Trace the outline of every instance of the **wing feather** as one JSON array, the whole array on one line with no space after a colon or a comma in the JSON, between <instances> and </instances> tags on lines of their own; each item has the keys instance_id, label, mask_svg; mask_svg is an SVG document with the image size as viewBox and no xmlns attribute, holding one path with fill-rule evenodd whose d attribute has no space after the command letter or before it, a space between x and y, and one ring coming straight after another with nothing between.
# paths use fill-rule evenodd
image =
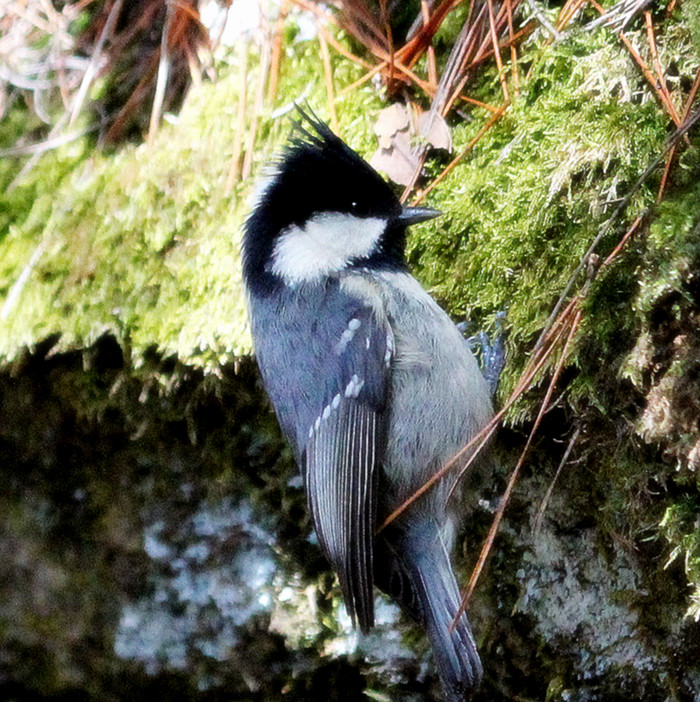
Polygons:
<instances>
[{"instance_id":1,"label":"wing feather","mask_svg":"<svg viewBox=\"0 0 700 702\"><path fill-rule=\"evenodd\" d=\"M380 424L376 411L354 398L344 400L323 419L308 442L304 457L304 469L307 493L316 529L321 545L338 575L349 613L365 632L373 625L373 550L374 528L376 519L374 486L379 448L383 446L384 438L378 431Z\"/></svg>"},{"instance_id":2,"label":"wing feather","mask_svg":"<svg viewBox=\"0 0 700 702\"><path fill-rule=\"evenodd\" d=\"M373 626L373 551L376 510L377 471L384 455L386 439L386 406L390 381L390 362L395 344L389 323L375 303L371 306L354 294L343 293L338 281L321 286L278 292L279 297L262 301L252 295L249 300L257 356L266 386L283 430L293 447L304 477L308 501L320 543L338 576L349 613L364 632ZM308 327L298 328L299 320L308 320Z\"/></svg>"}]
</instances>

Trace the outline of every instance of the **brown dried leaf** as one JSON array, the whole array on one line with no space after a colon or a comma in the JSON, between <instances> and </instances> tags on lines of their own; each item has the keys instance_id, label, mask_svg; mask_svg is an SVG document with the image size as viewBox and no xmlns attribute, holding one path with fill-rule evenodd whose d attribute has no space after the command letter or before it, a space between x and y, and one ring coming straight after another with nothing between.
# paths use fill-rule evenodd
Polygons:
<instances>
[{"instance_id":1,"label":"brown dried leaf","mask_svg":"<svg viewBox=\"0 0 700 702\"><path fill-rule=\"evenodd\" d=\"M391 149L393 138L397 132L404 131L408 132L409 126L409 118L405 107L398 102L380 111L374 127L375 132L379 138L380 147L384 149Z\"/></svg>"},{"instance_id":2,"label":"brown dried leaf","mask_svg":"<svg viewBox=\"0 0 700 702\"><path fill-rule=\"evenodd\" d=\"M429 112L421 112L418 117L417 123L419 133L430 145L437 149L443 149L452 152L452 143L451 132L445 119L439 114L435 114L429 126L428 124Z\"/></svg>"},{"instance_id":3,"label":"brown dried leaf","mask_svg":"<svg viewBox=\"0 0 700 702\"><path fill-rule=\"evenodd\" d=\"M411 181L413 174L419 163L418 153L411 146L408 128L397 132L390 139L390 148L386 149L380 146L370 160L370 165L378 170L384 171L391 180L401 185L406 185Z\"/></svg>"},{"instance_id":4,"label":"brown dried leaf","mask_svg":"<svg viewBox=\"0 0 700 702\"><path fill-rule=\"evenodd\" d=\"M376 169L384 171L392 181L405 186L411 182L420 161L420 148L415 145L416 137L436 148L451 150L452 144L450 131L444 119L439 115L435 115L428 129L428 112L419 113L415 128L406 106L396 103L380 112L374 128L379 140L379 147L370 160L370 164Z\"/></svg>"}]
</instances>

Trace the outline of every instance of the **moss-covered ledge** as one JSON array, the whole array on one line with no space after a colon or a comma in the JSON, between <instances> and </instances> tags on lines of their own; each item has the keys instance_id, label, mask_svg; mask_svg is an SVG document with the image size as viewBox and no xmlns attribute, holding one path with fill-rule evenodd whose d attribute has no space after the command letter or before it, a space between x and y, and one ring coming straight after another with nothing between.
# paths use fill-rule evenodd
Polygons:
<instances>
[{"instance_id":1,"label":"moss-covered ledge","mask_svg":"<svg viewBox=\"0 0 700 702\"><path fill-rule=\"evenodd\" d=\"M332 685L342 699L435 699L425 646L388 606L375 638L357 640L342 615L337 589L309 535L299 484L251 365L238 258L240 231L254 177L225 192L235 127L238 75L233 61L214 82L192 91L180 115L147 144L100 154L86 137L45 156L13 192L1 198L0 291L5 312L0 322L1 458L5 483L0 524L5 553L0 616L0 661L9 662L0 689L18 700L78 695L88 699L132 699L156 693L161 699L309 700ZM698 442L700 266L700 158L693 134L661 206L654 205L657 181L646 182L599 250L607 254L636 213L650 207L646 222L615 264L592 283L576 348L517 489L471 610L486 668L483 700L693 700L700 694L697 606L700 589ZM409 256L417 275L451 313L485 328L506 308L509 358L500 393L511 389L552 306L579 259L614 207L661 148L670 126L637 69L614 35L577 33L543 50L535 38L523 48L522 62L533 70L506 114L426 202L446 215L411 232ZM503 431L496 464L472 492L465 523L463 563L465 574L473 564L543 388L534 387ZM279 104L305 94L321 116L326 114L316 43L295 43L282 67ZM341 136L366 157L375 148L371 122L383 104L373 88L362 87L337 100ZM678 15L669 22L661 60L676 67L682 89L698 66L690 22ZM284 139L290 120L265 110L259 123L254 175ZM465 146L484 123L477 112L475 120L451 123L456 151ZM537 515L574 430L580 437L555 483L542 520ZM338 90L361 75L353 65L334 56L334 76ZM475 94L486 102L494 98L494 75L485 75ZM4 164L0 171L4 186L22 164ZM427 166L433 176L443 167L440 156Z\"/></svg>"}]
</instances>

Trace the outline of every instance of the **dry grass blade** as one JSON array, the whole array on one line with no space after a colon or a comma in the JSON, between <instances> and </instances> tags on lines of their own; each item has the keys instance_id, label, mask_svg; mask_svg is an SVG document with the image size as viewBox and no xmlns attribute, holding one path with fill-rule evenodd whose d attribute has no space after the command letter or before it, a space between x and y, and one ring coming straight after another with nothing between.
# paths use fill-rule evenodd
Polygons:
<instances>
[{"instance_id":1,"label":"dry grass blade","mask_svg":"<svg viewBox=\"0 0 700 702\"><path fill-rule=\"evenodd\" d=\"M237 51L239 76L238 99L236 122L231 160L225 188L225 193L228 195L232 191L234 184L238 181L240 174L242 144L245 127L247 92L247 64L248 48L245 40L242 37L238 39L238 47Z\"/></svg>"},{"instance_id":2,"label":"dry grass blade","mask_svg":"<svg viewBox=\"0 0 700 702\"><path fill-rule=\"evenodd\" d=\"M514 88L514 91L517 97L520 92L520 84L518 64L517 53L517 49L514 43L514 39L515 35L514 31L513 14L512 0L506 0L506 5L509 41L510 47L512 71Z\"/></svg>"},{"instance_id":3,"label":"dry grass blade","mask_svg":"<svg viewBox=\"0 0 700 702\"><path fill-rule=\"evenodd\" d=\"M429 82L436 86L437 84L437 69L435 51L432 42L432 36L427 46L428 72ZM423 22L423 27L427 26L430 18L427 0L421 0L421 10Z\"/></svg>"},{"instance_id":4,"label":"dry grass blade","mask_svg":"<svg viewBox=\"0 0 700 702\"><path fill-rule=\"evenodd\" d=\"M247 137L241 176L244 179L248 178L252 171L252 166L255 149L258 122L262 111L264 99L266 81L268 73L271 52L270 43L264 36L261 41L262 47L258 69L258 79L254 101L252 117Z\"/></svg>"},{"instance_id":5,"label":"dry grass blade","mask_svg":"<svg viewBox=\"0 0 700 702\"><path fill-rule=\"evenodd\" d=\"M587 0L568 0L561 9L554 26L556 32L561 32L566 27L577 13L583 6Z\"/></svg>"},{"instance_id":6,"label":"dry grass blade","mask_svg":"<svg viewBox=\"0 0 700 702\"><path fill-rule=\"evenodd\" d=\"M647 35L652 58L652 65L656 74L656 79L655 87L664 95L664 104L668 106L668 111L676 126L680 126L681 120L673 104L671 96L666 83L664 72L661 66L658 53L651 16L651 14L648 10L644 12L647 31Z\"/></svg>"},{"instance_id":7,"label":"dry grass blade","mask_svg":"<svg viewBox=\"0 0 700 702\"><path fill-rule=\"evenodd\" d=\"M626 245L631 237L635 234L646 217L646 213L637 216L637 217L613 250L603 262L600 267L601 269L606 267L612 263Z\"/></svg>"},{"instance_id":8,"label":"dry grass blade","mask_svg":"<svg viewBox=\"0 0 700 702\"><path fill-rule=\"evenodd\" d=\"M150 142L154 137L160 122L163 105L170 67L170 52L169 39L174 13L173 4L167 2L166 7L166 17L161 36L161 42L156 86L147 139Z\"/></svg>"},{"instance_id":9,"label":"dry grass blade","mask_svg":"<svg viewBox=\"0 0 700 702\"><path fill-rule=\"evenodd\" d=\"M510 104L510 97L502 59L500 53L500 49L497 35L496 26L493 9L493 0L487 0L488 13L490 36L493 48L495 58L498 69L499 78L504 96L504 100L506 104Z\"/></svg>"},{"instance_id":10,"label":"dry grass blade","mask_svg":"<svg viewBox=\"0 0 700 702\"><path fill-rule=\"evenodd\" d=\"M410 497L388 516L378 528L377 533L383 530L426 493L439 481L455 468L467 452L474 450L473 456L477 456L486 444L495 431L505 411L504 408L493 417L491 421L474 436L465 447L442 468L428 480Z\"/></svg>"},{"instance_id":11,"label":"dry grass blade","mask_svg":"<svg viewBox=\"0 0 700 702\"><path fill-rule=\"evenodd\" d=\"M289 10L290 0L282 0L276 21L273 40L270 75L268 85L267 102L269 106L273 105L276 95L282 54L282 50L284 26Z\"/></svg>"},{"instance_id":12,"label":"dry grass blade","mask_svg":"<svg viewBox=\"0 0 700 702\"><path fill-rule=\"evenodd\" d=\"M434 108L443 112L443 107L451 102L451 94L460 93L465 84L463 79L467 78L465 67L474 51L476 44L485 33L484 21L486 16L486 6L481 1L476 16L472 20L475 4L471 4L468 16L452 49L438 87Z\"/></svg>"},{"instance_id":13,"label":"dry grass blade","mask_svg":"<svg viewBox=\"0 0 700 702\"><path fill-rule=\"evenodd\" d=\"M339 133L338 119L335 107L335 93L333 83L333 76L331 62L327 43L323 33L319 32L318 36L324 70L324 76L326 88L326 92L329 111L332 130L337 134Z\"/></svg>"},{"instance_id":14,"label":"dry grass blade","mask_svg":"<svg viewBox=\"0 0 700 702\"><path fill-rule=\"evenodd\" d=\"M317 21L316 26L321 34L322 33L326 41L340 54L365 68L370 69L370 75L364 76L350 86L344 89L338 94L344 94L350 91L370 78L383 67L380 65L372 66L370 63L352 53L342 46L324 26L322 22Z\"/></svg>"},{"instance_id":15,"label":"dry grass blade","mask_svg":"<svg viewBox=\"0 0 700 702\"><path fill-rule=\"evenodd\" d=\"M472 595L489 555L513 489L531 446L562 370L568 355L575 334L578 329L582 313L578 306L569 327L568 335L549 385L544 399L532 428L525 446L513 471L501 500L486 540L483 546L458 610L453 622L453 626L466 610Z\"/></svg>"},{"instance_id":16,"label":"dry grass blade","mask_svg":"<svg viewBox=\"0 0 700 702\"><path fill-rule=\"evenodd\" d=\"M413 201L411 205L415 206L422 202L428 194L444 180L467 154L483 137L488 131L503 115L507 111L508 107L507 105L498 109L482 127L467 145L431 183L429 186L419 193ZM408 188L404 194L408 193Z\"/></svg>"}]
</instances>

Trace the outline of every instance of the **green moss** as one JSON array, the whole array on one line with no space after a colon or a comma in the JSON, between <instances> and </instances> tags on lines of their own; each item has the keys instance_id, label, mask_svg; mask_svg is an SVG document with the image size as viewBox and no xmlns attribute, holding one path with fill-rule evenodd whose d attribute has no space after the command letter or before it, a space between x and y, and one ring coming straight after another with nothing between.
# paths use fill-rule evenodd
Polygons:
<instances>
[{"instance_id":1,"label":"green moss","mask_svg":"<svg viewBox=\"0 0 700 702\"><path fill-rule=\"evenodd\" d=\"M431 203L447 214L433 225L420 228L412 235L411 257L425 280L458 317L465 315L478 320L492 320L496 312L507 308L510 331L511 362L505 376L504 392L510 388L523 366L522 350L532 343L575 267L619 198L624 195L661 147L666 131L666 120L652 101L639 106L631 100L631 86L640 87L640 81L631 62L609 36L575 36L567 43L550 47L534 66L531 76L506 116L476 145L431 198ZM482 126L480 122L455 128L456 151L464 147ZM652 192L645 188L630 208L631 212L652 201Z\"/></svg>"},{"instance_id":2,"label":"green moss","mask_svg":"<svg viewBox=\"0 0 700 702\"><path fill-rule=\"evenodd\" d=\"M240 232L255 179L291 126L287 117L273 119L267 109L260 117L251 178L225 193L236 119L238 72L235 64L222 68L220 80L192 92L175 125L166 123L152 143L125 148L113 156L93 152L85 138L46 156L12 196L0 200L0 215L6 225L0 258L0 290L4 296L5 316L0 322L0 356L11 359L24 345L32 345L54 333L62 335L58 349L87 346L107 331L114 334L138 363L145 349L153 346L196 365L213 366L251 351L239 265ZM283 63L278 94L297 98L306 92L313 107L317 107L316 95L325 95L321 74L308 69L319 62L317 41L296 44ZM366 112L379 102L369 89L338 100L345 136L352 134L354 146L369 149L371 125ZM345 60L335 67L334 76L338 89L359 77L359 69ZM258 73L249 67L250 95Z\"/></svg>"},{"instance_id":3,"label":"green moss","mask_svg":"<svg viewBox=\"0 0 700 702\"><path fill-rule=\"evenodd\" d=\"M695 49L697 54L700 54L700 2L697 0L689 0L682 4L682 13L690 31Z\"/></svg>"},{"instance_id":4,"label":"green moss","mask_svg":"<svg viewBox=\"0 0 700 702\"><path fill-rule=\"evenodd\" d=\"M697 516L700 511L700 496L697 495L669 506L660 525L663 532L668 541L673 545L666 567L670 565L677 559L681 559L689 581L694 587L689 599L688 615L693 617L696 621L700 620L700 530L697 523Z\"/></svg>"}]
</instances>

